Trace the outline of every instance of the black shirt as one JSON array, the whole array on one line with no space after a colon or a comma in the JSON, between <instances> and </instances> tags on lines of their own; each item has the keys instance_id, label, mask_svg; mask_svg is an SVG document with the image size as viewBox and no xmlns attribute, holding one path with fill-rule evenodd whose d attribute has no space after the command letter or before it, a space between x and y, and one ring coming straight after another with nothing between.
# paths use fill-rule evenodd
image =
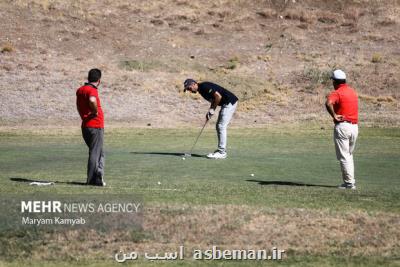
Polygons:
<instances>
[{"instance_id":1,"label":"black shirt","mask_svg":"<svg viewBox=\"0 0 400 267\"><path fill-rule=\"evenodd\" d=\"M226 89L216 84L209 82L203 82L198 84L198 91L203 98L210 102L212 102L214 98L214 93L217 92L222 96L222 98L218 106L222 106L231 103L233 106L238 100L238 98L232 93Z\"/></svg>"}]
</instances>

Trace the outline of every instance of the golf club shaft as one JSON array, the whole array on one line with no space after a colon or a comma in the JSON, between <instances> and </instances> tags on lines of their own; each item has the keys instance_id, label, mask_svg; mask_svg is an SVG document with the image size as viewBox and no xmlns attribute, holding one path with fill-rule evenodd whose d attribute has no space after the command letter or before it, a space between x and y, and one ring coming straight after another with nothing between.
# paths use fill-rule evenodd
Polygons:
<instances>
[{"instance_id":1,"label":"golf club shaft","mask_svg":"<svg viewBox=\"0 0 400 267\"><path fill-rule=\"evenodd\" d=\"M192 154L193 150L199 139L199 138L201 135L204 129L207 124L208 120L206 120L202 128L195 141L190 151L190 155Z\"/></svg>"}]
</instances>

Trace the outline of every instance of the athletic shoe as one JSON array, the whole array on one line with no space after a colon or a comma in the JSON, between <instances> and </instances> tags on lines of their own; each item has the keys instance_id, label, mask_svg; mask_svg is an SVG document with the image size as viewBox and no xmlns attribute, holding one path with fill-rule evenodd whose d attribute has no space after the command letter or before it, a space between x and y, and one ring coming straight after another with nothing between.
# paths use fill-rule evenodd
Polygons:
<instances>
[{"instance_id":1,"label":"athletic shoe","mask_svg":"<svg viewBox=\"0 0 400 267\"><path fill-rule=\"evenodd\" d=\"M99 186L101 186L105 187L106 185L106 183L104 179L103 175L101 175L100 182Z\"/></svg>"},{"instance_id":2,"label":"athletic shoe","mask_svg":"<svg viewBox=\"0 0 400 267\"><path fill-rule=\"evenodd\" d=\"M103 181L99 183L90 183L86 185L98 186L101 187L105 187L106 185L107 184Z\"/></svg>"},{"instance_id":3,"label":"athletic shoe","mask_svg":"<svg viewBox=\"0 0 400 267\"><path fill-rule=\"evenodd\" d=\"M348 183L344 183L339 186L337 187L340 189L349 189L356 190L356 188L355 184Z\"/></svg>"},{"instance_id":4,"label":"athletic shoe","mask_svg":"<svg viewBox=\"0 0 400 267\"><path fill-rule=\"evenodd\" d=\"M226 152L222 152L217 150L218 151L216 151L213 153L209 153L207 156L207 158L212 159L225 159L227 157L227 153Z\"/></svg>"},{"instance_id":5,"label":"athletic shoe","mask_svg":"<svg viewBox=\"0 0 400 267\"><path fill-rule=\"evenodd\" d=\"M106 182L104 180L102 176L101 178L97 178L96 181L97 182L90 182L86 184L88 185L99 186L104 187L106 186Z\"/></svg>"}]
</instances>

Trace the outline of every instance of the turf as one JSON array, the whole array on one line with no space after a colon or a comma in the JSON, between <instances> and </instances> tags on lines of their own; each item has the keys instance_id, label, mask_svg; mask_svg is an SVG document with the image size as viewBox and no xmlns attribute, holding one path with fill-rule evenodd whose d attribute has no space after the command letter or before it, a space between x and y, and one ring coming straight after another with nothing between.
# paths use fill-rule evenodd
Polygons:
<instances>
[{"instance_id":1,"label":"turf","mask_svg":"<svg viewBox=\"0 0 400 267\"><path fill-rule=\"evenodd\" d=\"M189 150L198 131L186 129L126 129L106 131L105 139L107 188L88 187L78 184L85 182L87 151L79 132L61 132L60 134L23 132L19 133L4 131L0 133L0 193L16 193L49 192L64 194L126 194L139 195L143 198L145 205L153 206L169 204L204 205L216 204L243 205L275 209L284 208L299 208L345 212L362 211L400 213L400 203L398 199L400 191L400 183L398 165L400 161L400 129L361 128L355 154L357 191L344 191L334 188L341 182L339 165L335 157L331 130L312 126L302 128L298 127L251 129L231 129L229 133L228 160L209 160L201 156L215 149L216 139L213 129L206 130L195 148L194 155L183 160L181 155ZM314 256L308 258L303 255L286 262L283 266L304 266L316 260L318 266L334 266L336 262L348 261L349 266L377 266L379 261L388 263L382 257L369 262L368 257L354 260L333 257L325 259ZM55 181L55 186L45 187L29 186L29 181ZM14 262L12 266L24 263Z\"/></svg>"},{"instance_id":2,"label":"turf","mask_svg":"<svg viewBox=\"0 0 400 267\"><path fill-rule=\"evenodd\" d=\"M398 199L400 185L398 165L400 158L400 129L361 129L355 154L356 175L358 191L340 191L335 188L341 181L341 174L335 154L330 130L281 130L255 129L247 130L235 129L230 132L229 147L229 159L219 161L193 156L182 160L181 153L187 152L197 132L186 130L130 130L107 133L105 139L106 161L106 180L109 186L103 189L77 185L73 183L85 182L87 150L79 134L58 136L34 135L15 135L3 133L0 142L1 193L17 193L26 192L49 191L63 193L136 193L142 195L147 203L231 204L241 204L282 207L324 208L346 210L356 209L371 210L399 211L400 207ZM203 155L214 149L216 141L213 130L208 130L200 140L193 153ZM53 181L58 184L53 187L37 187L27 186L29 180Z\"/></svg>"}]
</instances>

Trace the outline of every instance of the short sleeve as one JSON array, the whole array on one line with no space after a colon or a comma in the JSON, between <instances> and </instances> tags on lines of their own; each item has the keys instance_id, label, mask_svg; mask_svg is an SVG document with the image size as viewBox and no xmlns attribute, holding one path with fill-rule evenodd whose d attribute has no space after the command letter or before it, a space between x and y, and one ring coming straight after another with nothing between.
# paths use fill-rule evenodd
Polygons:
<instances>
[{"instance_id":1,"label":"short sleeve","mask_svg":"<svg viewBox=\"0 0 400 267\"><path fill-rule=\"evenodd\" d=\"M215 91L216 92L215 88L209 87L206 89L207 93L207 94L212 95L214 95Z\"/></svg>"},{"instance_id":2,"label":"short sleeve","mask_svg":"<svg viewBox=\"0 0 400 267\"><path fill-rule=\"evenodd\" d=\"M88 96L89 97L93 96L97 98L98 96L97 90L93 89L91 89L90 91L89 89Z\"/></svg>"},{"instance_id":3,"label":"short sleeve","mask_svg":"<svg viewBox=\"0 0 400 267\"><path fill-rule=\"evenodd\" d=\"M331 103L336 104L339 102L339 94L335 91L331 92L328 96L328 99Z\"/></svg>"}]
</instances>

